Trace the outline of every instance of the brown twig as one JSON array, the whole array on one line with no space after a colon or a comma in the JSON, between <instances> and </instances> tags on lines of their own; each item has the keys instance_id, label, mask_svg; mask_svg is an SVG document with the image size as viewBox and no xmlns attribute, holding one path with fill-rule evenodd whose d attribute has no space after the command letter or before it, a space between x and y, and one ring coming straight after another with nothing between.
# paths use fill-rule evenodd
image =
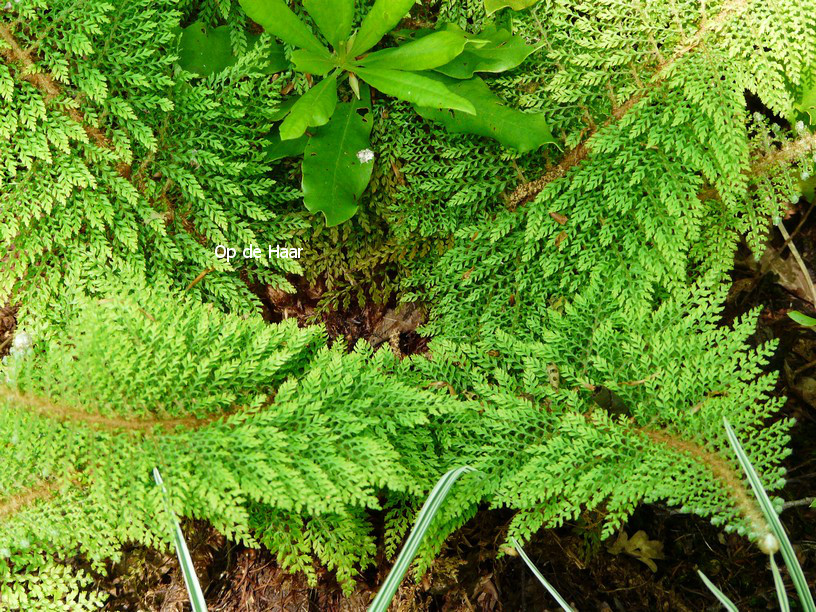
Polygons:
<instances>
[{"instance_id":1,"label":"brown twig","mask_svg":"<svg viewBox=\"0 0 816 612\"><path fill-rule=\"evenodd\" d=\"M186 287L185 291L189 291L193 288L205 278L208 274L214 270L213 268L206 268Z\"/></svg>"}]
</instances>

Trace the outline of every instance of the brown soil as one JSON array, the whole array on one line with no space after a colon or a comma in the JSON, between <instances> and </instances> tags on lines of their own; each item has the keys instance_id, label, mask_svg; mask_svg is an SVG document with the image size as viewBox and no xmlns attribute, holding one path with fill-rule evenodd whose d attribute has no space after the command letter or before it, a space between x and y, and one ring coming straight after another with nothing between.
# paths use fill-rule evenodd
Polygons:
<instances>
[{"instance_id":1,"label":"brown soil","mask_svg":"<svg viewBox=\"0 0 816 612\"><path fill-rule=\"evenodd\" d=\"M16 329L16 318L17 308L13 306L0 307L0 357L7 354L13 339L14 330Z\"/></svg>"}]
</instances>

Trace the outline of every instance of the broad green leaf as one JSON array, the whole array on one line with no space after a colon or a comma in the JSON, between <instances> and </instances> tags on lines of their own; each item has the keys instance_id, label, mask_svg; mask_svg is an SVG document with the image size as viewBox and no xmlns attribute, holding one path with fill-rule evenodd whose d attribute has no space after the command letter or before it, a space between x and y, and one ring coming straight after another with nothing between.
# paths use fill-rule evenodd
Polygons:
<instances>
[{"instance_id":1,"label":"broad green leaf","mask_svg":"<svg viewBox=\"0 0 816 612\"><path fill-rule=\"evenodd\" d=\"M280 43L276 41L272 41L269 57L269 73L273 74L284 70L290 67L290 63L286 56L284 46Z\"/></svg>"},{"instance_id":2,"label":"broad green leaf","mask_svg":"<svg viewBox=\"0 0 816 612\"><path fill-rule=\"evenodd\" d=\"M376 0L375 4L363 20L360 28L356 34L350 55L354 57L361 55L373 47L407 15L417 0Z\"/></svg>"},{"instance_id":3,"label":"broad green leaf","mask_svg":"<svg viewBox=\"0 0 816 612\"><path fill-rule=\"evenodd\" d=\"M788 312L789 319L790 318L801 325L806 326L816 326L816 318L811 317L797 311L792 311Z\"/></svg>"},{"instance_id":4,"label":"broad green leaf","mask_svg":"<svg viewBox=\"0 0 816 612\"><path fill-rule=\"evenodd\" d=\"M472 103L460 95L454 93L439 81L424 75L404 71L376 68L360 68L355 71L359 77L373 87L385 94L410 102L416 105L459 110L465 113L475 114L475 109Z\"/></svg>"},{"instance_id":5,"label":"broad green leaf","mask_svg":"<svg viewBox=\"0 0 816 612\"><path fill-rule=\"evenodd\" d=\"M309 137L304 135L299 138L290 140L282 140L278 133L272 133L264 139L268 142L264 147L267 162L275 161L289 157L297 157L303 155Z\"/></svg>"},{"instance_id":6,"label":"broad green leaf","mask_svg":"<svg viewBox=\"0 0 816 612\"><path fill-rule=\"evenodd\" d=\"M203 76L208 76L221 71L235 64L238 59L233 53L228 26L221 26L214 28L207 26L204 22L198 21L181 30L181 35L179 47L179 66L188 71ZM273 74L289 67L289 62L286 58L283 45L276 41L271 41L270 51L268 57L268 65L265 70L266 73ZM259 41L260 35L247 34L248 48L252 49Z\"/></svg>"},{"instance_id":7,"label":"broad green leaf","mask_svg":"<svg viewBox=\"0 0 816 612\"><path fill-rule=\"evenodd\" d=\"M303 5L322 33L333 47L337 50L339 42L347 40L351 32L354 13L354 0L303 0Z\"/></svg>"},{"instance_id":8,"label":"broad green leaf","mask_svg":"<svg viewBox=\"0 0 816 612\"><path fill-rule=\"evenodd\" d=\"M296 14L290 10L283 0L238 0L241 6L249 17L264 28L264 30L274 35L278 38L296 47L310 50L314 52L329 55L328 51Z\"/></svg>"},{"instance_id":9,"label":"broad green leaf","mask_svg":"<svg viewBox=\"0 0 816 612\"><path fill-rule=\"evenodd\" d=\"M528 8L537 3L538 0L484 0L485 9L488 16L499 10L506 8L510 8L515 11L519 11Z\"/></svg>"},{"instance_id":10,"label":"broad green leaf","mask_svg":"<svg viewBox=\"0 0 816 612\"><path fill-rule=\"evenodd\" d=\"M358 154L370 148L370 135L373 124L370 111L370 96L363 94L363 99L339 104L330 122L314 132L306 147L302 167L302 190L306 208L313 213L320 212L324 214L327 226L335 226L348 220L356 213L360 199L370 181L374 165L373 161L362 161ZM366 111L362 116L359 111Z\"/></svg>"},{"instance_id":11,"label":"broad green leaf","mask_svg":"<svg viewBox=\"0 0 816 612\"><path fill-rule=\"evenodd\" d=\"M464 34L460 32L444 30L432 33L417 40L395 47L374 52L366 56L360 63L365 67L397 69L415 71L431 69L447 64L461 54L468 42Z\"/></svg>"},{"instance_id":12,"label":"broad green leaf","mask_svg":"<svg viewBox=\"0 0 816 612\"><path fill-rule=\"evenodd\" d=\"M270 121L281 121L290 113L292 109L299 99L298 97L290 97L280 103L278 108L270 117Z\"/></svg>"},{"instance_id":13,"label":"broad green leaf","mask_svg":"<svg viewBox=\"0 0 816 612\"><path fill-rule=\"evenodd\" d=\"M208 76L221 71L234 64L237 58L233 55L228 26L223 26L214 28L208 27L203 21L197 21L182 30L179 46L179 64L184 70L204 76Z\"/></svg>"},{"instance_id":14,"label":"broad green leaf","mask_svg":"<svg viewBox=\"0 0 816 612\"><path fill-rule=\"evenodd\" d=\"M503 145L523 152L532 151L545 144L559 144L553 137L546 119L542 113L524 113L506 106L501 101L479 77L465 81L457 81L440 77L446 83L451 91L469 101L476 110L476 115L469 115L457 111L451 112L439 107L417 106L416 110L423 117L443 124L449 131L459 133L470 133L495 139Z\"/></svg>"},{"instance_id":15,"label":"broad green leaf","mask_svg":"<svg viewBox=\"0 0 816 612\"><path fill-rule=\"evenodd\" d=\"M308 73L321 76L328 74L336 65L331 56L327 56L324 54L318 54L308 50L299 49L292 52L292 62L297 70L304 73Z\"/></svg>"},{"instance_id":16,"label":"broad green leaf","mask_svg":"<svg viewBox=\"0 0 816 612\"><path fill-rule=\"evenodd\" d=\"M280 135L282 140L289 140L298 138L303 135L308 127L316 127L326 124L332 116L337 105L337 76L333 74L320 82L299 98L280 127Z\"/></svg>"},{"instance_id":17,"label":"broad green leaf","mask_svg":"<svg viewBox=\"0 0 816 612\"><path fill-rule=\"evenodd\" d=\"M530 55L542 45L528 45L523 38L513 35L507 30L498 30L492 29L479 34L478 44L469 44L461 54L446 64L436 68L437 72L459 79L469 79L477 72L500 73L517 67Z\"/></svg>"}]
</instances>

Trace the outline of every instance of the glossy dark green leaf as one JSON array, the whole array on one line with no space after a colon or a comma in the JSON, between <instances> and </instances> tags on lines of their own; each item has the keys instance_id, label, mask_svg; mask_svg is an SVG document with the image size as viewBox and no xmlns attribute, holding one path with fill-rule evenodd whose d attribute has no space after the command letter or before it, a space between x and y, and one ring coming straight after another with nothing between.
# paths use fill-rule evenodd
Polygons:
<instances>
[{"instance_id":1,"label":"glossy dark green leaf","mask_svg":"<svg viewBox=\"0 0 816 612\"><path fill-rule=\"evenodd\" d=\"M351 55L355 57L364 53L373 47L407 15L417 0L376 0L375 4L364 19L354 39Z\"/></svg>"},{"instance_id":2,"label":"glossy dark green leaf","mask_svg":"<svg viewBox=\"0 0 816 612\"><path fill-rule=\"evenodd\" d=\"M435 70L450 77L461 79L468 79L478 72L500 73L517 67L530 55L541 47L541 45L528 45L523 38L513 35L508 31L491 29L485 31L478 35L478 44L469 44L461 54L446 64Z\"/></svg>"},{"instance_id":3,"label":"glossy dark green leaf","mask_svg":"<svg viewBox=\"0 0 816 612\"><path fill-rule=\"evenodd\" d=\"M373 122L367 95L363 95L363 99L340 104L330 122L317 130L309 140L304 153L302 189L306 208L313 213L323 212L328 226L334 226L348 220L356 213L360 199L371 179L374 163L362 154L368 150Z\"/></svg>"},{"instance_id":4,"label":"glossy dark green leaf","mask_svg":"<svg viewBox=\"0 0 816 612\"><path fill-rule=\"evenodd\" d=\"M183 29L179 44L179 65L185 70L198 75L207 76L219 72L235 63L236 58L233 54L229 33L229 28L225 26L210 28L203 21L198 21Z\"/></svg>"},{"instance_id":5,"label":"glossy dark green leaf","mask_svg":"<svg viewBox=\"0 0 816 612\"><path fill-rule=\"evenodd\" d=\"M523 113L505 105L479 77L465 81L458 81L441 77L452 92L468 100L476 108L476 114L472 115L437 107L416 106L416 110L423 117L442 124L450 131L457 133L470 133L495 139L503 145L521 152L532 151L545 144L557 144L551 133L547 120L542 113Z\"/></svg>"},{"instance_id":6,"label":"glossy dark green leaf","mask_svg":"<svg viewBox=\"0 0 816 612\"><path fill-rule=\"evenodd\" d=\"M249 17L264 28L268 32L280 39L296 47L328 55L328 51L296 14L290 10L283 0L238 0L241 6Z\"/></svg>"},{"instance_id":7,"label":"glossy dark green leaf","mask_svg":"<svg viewBox=\"0 0 816 612\"><path fill-rule=\"evenodd\" d=\"M298 138L303 135L307 128L324 125L328 122L335 110L337 103L337 76L333 74L318 83L296 101L288 115L280 127L280 135L282 140L289 140Z\"/></svg>"},{"instance_id":8,"label":"glossy dark green leaf","mask_svg":"<svg viewBox=\"0 0 816 612\"><path fill-rule=\"evenodd\" d=\"M361 68L357 70L358 76L370 85L383 93L412 103L417 105L453 109L473 114L475 109L470 101L453 92L440 81L421 74L396 70L373 68Z\"/></svg>"},{"instance_id":9,"label":"glossy dark green leaf","mask_svg":"<svg viewBox=\"0 0 816 612\"><path fill-rule=\"evenodd\" d=\"M306 50L299 49L292 52L292 62L298 71L315 75L324 76L337 66L332 58Z\"/></svg>"},{"instance_id":10,"label":"glossy dark green leaf","mask_svg":"<svg viewBox=\"0 0 816 612\"><path fill-rule=\"evenodd\" d=\"M366 56L360 63L365 67L407 70L411 71L432 69L449 63L462 53L468 41L463 32L443 30L429 34L413 41L394 48L390 48L374 52Z\"/></svg>"},{"instance_id":11,"label":"glossy dark green leaf","mask_svg":"<svg viewBox=\"0 0 816 612\"><path fill-rule=\"evenodd\" d=\"M304 135L299 138L290 140L281 140L280 136L276 133L272 133L264 139L268 142L264 147L264 151L266 155L266 161L275 161L289 157L297 157L303 155L309 137Z\"/></svg>"},{"instance_id":12,"label":"glossy dark green leaf","mask_svg":"<svg viewBox=\"0 0 816 612\"><path fill-rule=\"evenodd\" d=\"M282 71L290 67L290 63L286 56L284 46L277 41L272 40L272 43L269 56L269 65L268 72L272 74Z\"/></svg>"},{"instance_id":13,"label":"glossy dark green leaf","mask_svg":"<svg viewBox=\"0 0 816 612\"><path fill-rule=\"evenodd\" d=\"M208 27L204 22L198 21L181 30L181 36L179 46L179 65L184 69L195 74L206 76L219 72L235 64L238 59L233 53L228 26ZM286 58L283 45L276 41L270 41L269 62L264 72L271 74L281 71L289 67L289 62ZM247 34L248 49L252 49L258 42L260 35Z\"/></svg>"},{"instance_id":14,"label":"glossy dark green leaf","mask_svg":"<svg viewBox=\"0 0 816 612\"><path fill-rule=\"evenodd\" d=\"M336 49L339 42L347 40L351 32L354 14L354 0L303 0L303 5L329 43Z\"/></svg>"},{"instance_id":15,"label":"glossy dark green leaf","mask_svg":"<svg viewBox=\"0 0 816 612\"><path fill-rule=\"evenodd\" d=\"M506 8L510 8L515 11L519 11L531 7L539 1L537 0L484 0L485 9L488 16L499 10Z\"/></svg>"}]
</instances>

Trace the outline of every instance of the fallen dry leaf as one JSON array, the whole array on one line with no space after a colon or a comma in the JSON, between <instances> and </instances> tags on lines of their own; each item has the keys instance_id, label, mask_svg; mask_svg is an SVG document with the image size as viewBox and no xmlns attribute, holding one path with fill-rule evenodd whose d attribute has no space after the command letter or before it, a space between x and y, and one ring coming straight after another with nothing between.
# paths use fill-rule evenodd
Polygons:
<instances>
[{"instance_id":1,"label":"fallen dry leaf","mask_svg":"<svg viewBox=\"0 0 816 612\"><path fill-rule=\"evenodd\" d=\"M555 221L561 225L563 225L567 223L568 219L568 217L560 213L554 212L550 212L549 214Z\"/></svg>"},{"instance_id":2,"label":"fallen dry leaf","mask_svg":"<svg viewBox=\"0 0 816 612\"><path fill-rule=\"evenodd\" d=\"M777 250L770 248L765 251L760 262L760 270L764 272L770 271L774 273L777 278L777 283L788 291L800 298L809 302L812 300L808 283L801 268L797 263L794 257L783 258Z\"/></svg>"},{"instance_id":3,"label":"fallen dry leaf","mask_svg":"<svg viewBox=\"0 0 816 612\"><path fill-rule=\"evenodd\" d=\"M660 560L665 558L663 551L663 543L657 540L649 540L645 531L639 529L630 539L625 531L621 531L617 539L614 543L607 545L607 549L611 554L616 555L623 553L627 554L639 560L649 567L653 572L657 572L657 566L654 560Z\"/></svg>"}]
</instances>

